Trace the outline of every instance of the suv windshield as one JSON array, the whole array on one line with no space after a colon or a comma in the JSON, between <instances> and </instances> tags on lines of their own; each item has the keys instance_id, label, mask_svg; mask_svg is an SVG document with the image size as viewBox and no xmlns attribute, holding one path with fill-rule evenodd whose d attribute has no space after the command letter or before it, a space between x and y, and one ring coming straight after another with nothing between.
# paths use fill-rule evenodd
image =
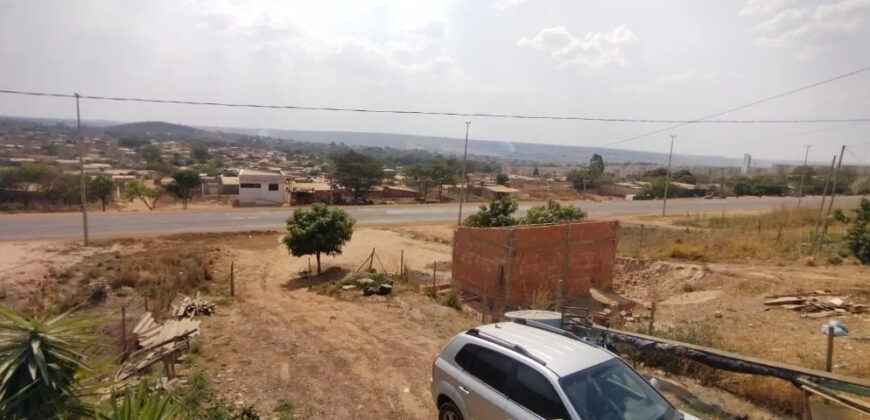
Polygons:
<instances>
[{"instance_id":1,"label":"suv windshield","mask_svg":"<svg viewBox=\"0 0 870 420\"><path fill-rule=\"evenodd\" d=\"M574 408L583 420L620 420L624 419L639 420L675 420L681 418L679 413L639 375L618 359L613 359L588 369L580 371L560 379L560 384Z\"/></svg>"}]
</instances>

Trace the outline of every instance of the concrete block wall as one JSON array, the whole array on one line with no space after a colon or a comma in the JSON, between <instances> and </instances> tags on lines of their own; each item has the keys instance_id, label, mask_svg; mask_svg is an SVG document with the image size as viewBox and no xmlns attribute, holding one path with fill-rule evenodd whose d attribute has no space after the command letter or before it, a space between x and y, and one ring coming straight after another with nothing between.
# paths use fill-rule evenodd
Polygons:
<instances>
[{"instance_id":1,"label":"concrete block wall","mask_svg":"<svg viewBox=\"0 0 870 420\"><path fill-rule=\"evenodd\" d=\"M563 292L566 299L588 297L590 287L611 290L616 248L617 221L584 221L568 223L500 228L458 228L454 233L452 271L453 280L460 288L491 299L496 290L499 266L503 266L503 298L506 304L516 306L528 305L536 291L547 292L552 299L557 296L558 280L563 280Z\"/></svg>"}]
</instances>

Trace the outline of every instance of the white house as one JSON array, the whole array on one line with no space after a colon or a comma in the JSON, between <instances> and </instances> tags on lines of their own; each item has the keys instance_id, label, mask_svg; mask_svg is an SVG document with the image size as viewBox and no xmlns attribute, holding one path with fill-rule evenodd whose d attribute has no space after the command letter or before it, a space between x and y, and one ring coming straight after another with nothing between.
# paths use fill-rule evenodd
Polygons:
<instances>
[{"instance_id":1,"label":"white house","mask_svg":"<svg viewBox=\"0 0 870 420\"><path fill-rule=\"evenodd\" d=\"M285 178L282 171L262 171L258 170L242 169L239 173L238 179L239 183L239 205L272 205L281 206L285 201Z\"/></svg>"}]
</instances>

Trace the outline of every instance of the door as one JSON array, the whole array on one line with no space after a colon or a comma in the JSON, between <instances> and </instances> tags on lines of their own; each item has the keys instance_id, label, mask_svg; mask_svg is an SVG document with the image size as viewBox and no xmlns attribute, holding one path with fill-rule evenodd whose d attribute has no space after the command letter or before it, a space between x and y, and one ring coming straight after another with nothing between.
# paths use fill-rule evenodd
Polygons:
<instances>
[{"instance_id":1,"label":"door","mask_svg":"<svg viewBox=\"0 0 870 420\"><path fill-rule=\"evenodd\" d=\"M504 406L507 400L506 395L509 385L509 381L514 374L516 366L516 361L496 351L473 344L468 344L456 355L456 361L463 369L457 388L473 420L500 420L509 418L504 411Z\"/></svg>"}]
</instances>

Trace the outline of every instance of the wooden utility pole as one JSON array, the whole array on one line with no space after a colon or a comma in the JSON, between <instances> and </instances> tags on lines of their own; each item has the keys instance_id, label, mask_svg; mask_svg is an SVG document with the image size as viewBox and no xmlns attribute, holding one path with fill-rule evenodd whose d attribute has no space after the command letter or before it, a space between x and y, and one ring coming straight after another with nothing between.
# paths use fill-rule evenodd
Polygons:
<instances>
[{"instance_id":1,"label":"wooden utility pole","mask_svg":"<svg viewBox=\"0 0 870 420\"><path fill-rule=\"evenodd\" d=\"M463 159L463 177L461 181L462 189L460 192L460 198L458 216L458 226L462 226L462 214L463 204L466 199L467 191L468 187L467 164L468 137L471 121L466 121L466 131L464 152Z\"/></svg>"},{"instance_id":2,"label":"wooden utility pole","mask_svg":"<svg viewBox=\"0 0 870 420\"><path fill-rule=\"evenodd\" d=\"M671 180L671 166L673 149L673 145L676 135L670 135L671 138L669 156L667 170L667 175L665 187L664 192L664 197L662 211L662 216L666 216L666 209L669 187Z\"/></svg>"},{"instance_id":3,"label":"wooden utility pole","mask_svg":"<svg viewBox=\"0 0 870 420\"><path fill-rule=\"evenodd\" d=\"M798 200L797 207L800 207L803 194L803 189L805 181L806 176L807 168L808 153L811 145L805 145L806 150L805 153L805 157L800 183L798 195Z\"/></svg>"},{"instance_id":4,"label":"wooden utility pole","mask_svg":"<svg viewBox=\"0 0 870 420\"><path fill-rule=\"evenodd\" d=\"M831 196L826 216L825 216L817 247L819 251L822 249L825 235L827 231L835 197L838 178L842 163L844 152L847 146L843 145L840 154L839 159L832 183Z\"/></svg>"},{"instance_id":5,"label":"wooden utility pole","mask_svg":"<svg viewBox=\"0 0 870 420\"><path fill-rule=\"evenodd\" d=\"M811 249L811 253L814 253L816 248L816 244L819 236L822 222L822 215L824 210L824 206L827 194L830 181L834 168L836 161L836 155L833 155L832 162L825 180L825 183L823 189L823 193L818 214L814 240Z\"/></svg>"},{"instance_id":6,"label":"wooden utility pole","mask_svg":"<svg viewBox=\"0 0 870 420\"><path fill-rule=\"evenodd\" d=\"M85 150L84 149L84 142L81 132L80 109L79 103L80 95L75 92L76 104L77 132L79 151L80 181L80 193L81 207L83 222L83 238L84 246L88 246L89 244L88 218L87 213L87 207L86 178L85 176L83 158Z\"/></svg>"}]
</instances>

